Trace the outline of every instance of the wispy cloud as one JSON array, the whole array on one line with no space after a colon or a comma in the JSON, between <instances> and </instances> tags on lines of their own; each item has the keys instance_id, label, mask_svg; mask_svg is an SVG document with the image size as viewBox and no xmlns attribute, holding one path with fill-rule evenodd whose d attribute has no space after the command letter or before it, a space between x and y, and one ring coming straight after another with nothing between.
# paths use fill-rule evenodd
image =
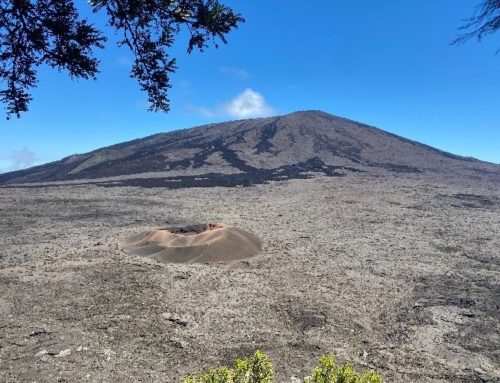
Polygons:
<instances>
[{"instance_id":1,"label":"wispy cloud","mask_svg":"<svg viewBox=\"0 0 500 383\"><path fill-rule=\"evenodd\" d=\"M30 167L34 165L36 160L36 156L34 152L25 147L21 149L13 151L4 160L0 161L0 173L5 172L19 170Z\"/></svg>"},{"instance_id":2,"label":"wispy cloud","mask_svg":"<svg viewBox=\"0 0 500 383\"><path fill-rule=\"evenodd\" d=\"M250 73L244 69L226 66L223 66L218 69L221 73L229 76L236 79L246 79L250 77Z\"/></svg>"},{"instance_id":3,"label":"wispy cloud","mask_svg":"<svg viewBox=\"0 0 500 383\"><path fill-rule=\"evenodd\" d=\"M185 107L188 111L193 112L204 117L210 118L215 117L221 113L217 113L217 111L203 106L192 104L187 104Z\"/></svg>"},{"instance_id":4,"label":"wispy cloud","mask_svg":"<svg viewBox=\"0 0 500 383\"><path fill-rule=\"evenodd\" d=\"M239 119L261 117L266 117L274 114L275 110L268 104L262 94L250 88L248 88L237 95L232 99L224 103L217 108L210 108L203 106L191 104L186 105L186 109L207 118L211 118L219 116L228 116Z\"/></svg>"},{"instance_id":5,"label":"wispy cloud","mask_svg":"<svg viewBox=\"0 0 500 383\"><path fill-rule=\"evenodd\" d=\"M11 155L11 170L17 170L26 168L31 166L35 163L36 157L34 152L25 147L19 150L13 151Z\"/></svg>"}]
</instances>

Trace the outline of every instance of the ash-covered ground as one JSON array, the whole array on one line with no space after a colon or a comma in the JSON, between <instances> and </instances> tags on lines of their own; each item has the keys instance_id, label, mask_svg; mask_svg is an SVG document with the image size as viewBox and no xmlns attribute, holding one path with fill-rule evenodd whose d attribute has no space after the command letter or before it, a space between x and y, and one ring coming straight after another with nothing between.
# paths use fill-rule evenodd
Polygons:
<instances>
[{"instance_id":1,"label":"ash-covered ground","mask_svg":"<svg viewBox=\"0 0 500 383\"><path fill-rule=\"evenodd\" d=\"M415 175L353 173L342 177L321 177L249 186L177 189L126 187L107 188L91 185L0 189L0 382L177 382L183 374L225 363L261 349L273 359L279 383L308 375L319 355L334 352L340 362L349 362L361 371L374 367L389 382L497 382L500 375L500 193L498 183L438 181ZM121 241L136 233L167 226L176 226L218 221L254 233L264 243L261 255L230 265L162 264L123 252Z\"/></svg>"}]
</instances>

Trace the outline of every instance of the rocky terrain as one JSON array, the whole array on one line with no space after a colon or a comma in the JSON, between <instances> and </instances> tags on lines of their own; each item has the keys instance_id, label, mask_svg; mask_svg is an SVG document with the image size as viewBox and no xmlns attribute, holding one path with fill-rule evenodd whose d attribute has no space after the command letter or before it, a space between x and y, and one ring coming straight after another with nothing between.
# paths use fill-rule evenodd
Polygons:
<instances>
[{"instance_id":1,"label":"rocky terrain","mask_svg":"<svg viewBox=\"0 0 500 383\"><path fill-rule=\"evenodd\" d=\"M334 352L341 363L349 362L361 371L374 367L388 382L459 383L499 382L500 372L500 177L499 166L456 156L349 121L316 112L308 112L277 118L236 122L156 136L101 150L137 150L136 154L98 164L99 151L0 177L0 264L0 382L176 382L184 374L250 355L257 347L267 353L275 364L278 383L307 375L319 355ZM158 228L221 222L257 236L263 245L259 255L229 264L195 264L161 263L126 251L123 240ZM213 144L221 135L226 125L227 137L220 137L220 147L189 148L175 157L185 165L173 166L174 153L181 153L179 136L195 142L197 133ZM229 182L225 187L209 181L226 174L247 173L247 182ZM321 129L337 131L321 147L315 133ZM300 145L284 139L303 129ZM289 123L307 118L317 122L314 126ZM145 165L153 158L159 159L156 171ZM285 173L284 178L248 176ZM258 135L268 130L268 142ZM242 131L242 141L230 138ZM351 144L338 144L340 135ZM117 171L125 159L130 166ZM195 157L203 164L196 168Z\"/></svg>"}]
</instances>

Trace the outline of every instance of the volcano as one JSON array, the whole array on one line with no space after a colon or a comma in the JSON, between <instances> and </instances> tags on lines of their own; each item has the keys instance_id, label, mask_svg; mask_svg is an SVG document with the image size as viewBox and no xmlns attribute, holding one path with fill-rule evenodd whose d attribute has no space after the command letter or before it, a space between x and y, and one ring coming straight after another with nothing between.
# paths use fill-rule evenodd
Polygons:
<instances>
[{"instance_id":1,"label":"volcano","mask_svg":"<svg viewBox=\"0 0 500 383\"><path fill-rule=\"evenodd\" d=\"M312 177L318 174L329 176L342 176L350 173L363 172L379 173L384 172L446 176L465 178L486 176L500 179L500 166L452 154L396 135L377 128L319 111L302 111L283 116L235 121L208 125L163 133L99 149L83 154L76 154L55 162L0 175L0 185L51 183L92 183L104 186L135 186L154 187L159 186L168 188L251 185L270 181Z\"/></svg>"}]
</instances>

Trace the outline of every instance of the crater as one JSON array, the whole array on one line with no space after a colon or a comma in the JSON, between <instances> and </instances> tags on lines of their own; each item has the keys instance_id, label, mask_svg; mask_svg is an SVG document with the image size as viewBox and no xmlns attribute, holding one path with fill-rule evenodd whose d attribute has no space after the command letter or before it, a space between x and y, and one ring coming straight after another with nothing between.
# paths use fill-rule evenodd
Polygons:
<instances>
[{"instance_id":1,"label":"crater","mask_svg":"<svg viewBox=\"0 0 500 383\"><path fill-rule=\"evenodd\" d=\"M225 226L221 224L198 224L194 225L180 227L172 227L159 229L157 230L162 230L167 231L173 234L188 236L191 235L195 235L203 233L207 231L214 230Z\"/></svg>"},{"instance_id":2,"label":"crater","mask_svg":"<svg viewBox=\"0 0 500 383\"><path fill-rule=\"evenodd\" d=\"M140 233L129 238L123 243L123 248L131 254L147 257L163 263L230 263L249 258L258 254L261 250L261 242L257 237L250 233L234 227L220 223L210 223L206 224L198 224L181 227L168 227Z\"/></svg>"}]
</instances>

